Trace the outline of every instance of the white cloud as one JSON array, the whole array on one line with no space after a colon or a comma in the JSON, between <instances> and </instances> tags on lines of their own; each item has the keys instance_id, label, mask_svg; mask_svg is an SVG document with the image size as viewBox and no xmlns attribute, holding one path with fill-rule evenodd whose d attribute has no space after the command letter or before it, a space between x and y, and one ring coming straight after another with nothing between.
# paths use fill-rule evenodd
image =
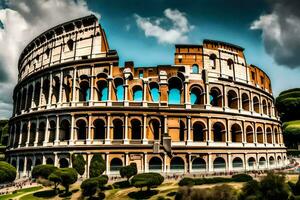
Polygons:
<instances>
[{"instance_id":1,"label":"white cloud","mask_svg":"<svg viewBox=\"0 0 300 200\"><path fill-rule=\"evenodd\" d=\"M165 10L164 11L165 18L162 18L154 19L142 17L137 14L134 15L138 27L144 31L146 37L155 37L158 41L160 43L166 43L170 44L175 43L183 43L188 41L188 37L187 34L195 27L191 25L190 25L186 17L185 13L181 12L180 11L176 9L173 10L169 8ZM165 22L169 22L171 27L169 28L165 28L163 24Z\"/></svg>"},{"instance_id":2,"label":"white cloud","mask_svg":"<svg viewBox=\"0 0 300 200\"><path fill-rule=\"evenodd\" d=\"M9 99L11 104L12 101L11 97L13 88L17 81L17 68L18 58L22 50L30 41L41 33L50 28L61 23L77 18L92 14L99 16L99 14L91 12L88 7L86 2L82 0L40 0L36 1L28 0L23 1L14 0L5 1L6 8L0 8L0 20L5 28L0 29L0 89L1 87L0 96L0 111L2 110L3 102L7 103L7 99Z\"/></svg>"}]
</instances>

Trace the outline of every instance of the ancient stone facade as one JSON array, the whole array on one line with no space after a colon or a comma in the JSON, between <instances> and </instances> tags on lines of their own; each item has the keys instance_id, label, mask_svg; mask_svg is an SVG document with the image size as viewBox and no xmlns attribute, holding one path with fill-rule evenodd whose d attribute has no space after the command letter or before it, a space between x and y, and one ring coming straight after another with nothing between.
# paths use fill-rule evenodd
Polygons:
<instances>
[{"instance_id":1,"label":"ancient stone facade","mask_svg":"<svg viewBox=\"0 0 300 200\"><path fill-rule=\"evenodd\" d=\"M243 171L248 170L277 168L287 165L286 149L283 143L281 125L274 107L270 79L262 70L255 66L247 64L241 47L220 41L204 40L202 45L175 45L175 65L161 65L150 67L136 67L133 62L126 62L124 67L120 67L118 55L115 50L110 50L104 31L95 16L88 16L56 26L37 37L26 47L19 59L19 79L14 91L14 109L10 124L10 135L7 153L10 162L17 167L20 176L28 176L32 167L37 164L46 163L62 167L71 166L71 155L82 153L87 161L86 174L93 154L100 153L106 161L107 174L117 174L119 167L135 161L139 171L158 171L164 173L211 173L215 171Z\"/></svg>"}]
</instances>

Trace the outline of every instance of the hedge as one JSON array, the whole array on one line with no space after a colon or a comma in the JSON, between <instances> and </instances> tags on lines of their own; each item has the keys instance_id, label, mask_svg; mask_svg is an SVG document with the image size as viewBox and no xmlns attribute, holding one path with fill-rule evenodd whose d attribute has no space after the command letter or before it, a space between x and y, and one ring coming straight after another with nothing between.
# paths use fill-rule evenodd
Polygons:
<instances>
[{"instance_id":1,"label":"hedge","mask_svg":"<svg viewBox=\"0 0 300 200\"><path fill-rule=\"evenodd\" d=\"M16 168L8 163L4 161L0 161L0 183L2 183L11 182L15 180L16 176Z\"/></svg>"},{"instance_id":2,"label":"hedge","mask_svg":"<svg viewBox=\"0 0 300 200\"><path fill-rule=\"evenodd\" d=\"M53 165L48 164L44 165L37 165L33 168L32 172L32 176L33 178L37 178L41 177L45 179L48 179L48 176L52 173L58 168Z\"/></svg>"},{"instance_id":3,"label":"hedge","mask_svg":"<svg viewBox=\"0 0 300 200\"><path fill-rule=\"evenodd\" d=\"M131 184L136 187L139 188L147 187L147 190L150 190L151 187L156 187L162 184L164 180L164 177L158 173L142 173L134 176L131 180Z\"/></svg>"}]
</instances>

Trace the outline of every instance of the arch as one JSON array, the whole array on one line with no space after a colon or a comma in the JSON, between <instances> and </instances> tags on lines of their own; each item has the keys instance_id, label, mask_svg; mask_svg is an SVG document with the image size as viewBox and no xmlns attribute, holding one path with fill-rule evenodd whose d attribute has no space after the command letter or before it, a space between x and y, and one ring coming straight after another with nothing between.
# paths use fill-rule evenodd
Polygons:
<instances>
[{"instance_id":1,"label":"arch","mask_svg":"<svg viewBox=\"0 0 300 200\"><path fill-rule=\"evenodd\" d=\"M106 80L100 80L97 82L97 86L98 100L101 101L107 101L108 99L108 84Z\"/></svg>"},{"instance_id":2,"label":"arch","mask_svg":"<svg viewBox=\"0 0 300 200\"><path fill-rule=\"evenodd\" d=\"M181 102L181 97L182 83L181 79L177 77L173 77L169 79L168 84L168 90L169 88L168 95L168 103L171 104L180 104Z\"/></svg>"},{"instance_id":3,"label":"arch","mask_svg":"<svg viewBox=\"0 0 300 200\"><path fill-rule=\"evenodd\" d=\"M185 166L184 160L180 157L173 157L171 160L170 165L170 169L171 171L184 172Z\"/></svg>"},{"instance_id":4,"label":"arch","mask_svg":"<svg viewBox=\"0 0 300 200\"><path fill-rule=\"evenodd\" d=\"M105 138L105 123L104 121L100 119L96 119L94 122L94 134L93 139L99 139L104 140Z\"/></svg>"},{"instance_id":5,"label":"arch","mask_svg":"<svg viewBox=\"0 0 300 200\"><path fill-rule=\"evenodd\" d=\"M271 103L269 101L267 104L268 111L268 115L271 116L271 111L272 107L271 109Z\"/></svg>"},{"instance_id":6,"label":"arch","mask_svg":"<svg viewBox=\"0 0 300 200\"><path fill-rule=\"evenodd\" d=\"M110 163L110 171L114 172L115 171L119 171L120 169L123 165L123 163L121 159L117 158L113 158Z\"/></svg>"},{"instance_id":7,"label":"arch","mask_svg":"<svg viewBox=\"0 0 300 200\"><path fill-rule=\"evenodd\" d=\"M11 165L15 167L16 168L17 168L16 164L16 160L12 160L12 161Z\"/></svg>"},{"instance_id":8,"label":"arch","mask_svg":"<svg viewBox=\"0 0 300 200\"><path fill-rule=\"evenodd\" d=\"M35 85L34 96L34 100L35 106L39 106L40 94L41 86L40 82L37 82Z\"/></svg>"},{"instance_id":9,"label":"arch","mask_svg":"<svg viewBox=\"0 0 300 200\"><path fill-rule=\"evenodd\" d=\"M261 112L260 111L259 105L260 105L258 97L254 96L253 99L253 103L254 111L257 113Z\"/></svg>"},{"instance_id":10,"label":"arch","mask_svg":"<svg viewBox=\"0 0 300 200\"><path fill-rule=\"evenodd\" d=\"M65 158L61 158L59 161L60 168L68 168L69 166L69 161Z\"/></svg>"},{"instance_id":11,"label":"arch","mask_svg":"<svg viewBox=\"0 0 300 200\"><path fill-rule=\"evenodd\" d=\"M52 93L52 102L51 102L52 104L57 103L59 99L60 85L60 80L58 76L56 76L53 78Z\"/></svg>"},{"instance_id":12,"label":"arch","mask_svg":"<svg viewBox=\"0 0 300 200\"><path fill-rule=\"evenodd\" d=\"M69 51L73 51L74 41L71 39L69 39L66 44L67 44Z\"/></svg>"},{"instance_id":13,"label":"arch","mask_svg":"<svg viewBox=\"0 0 300 200\"><path fill-rule=\"evenodd\" d=\"M237 158L234 158L232 162L233 168L243 168L243 160L239 157L235 157Z\"/></svg>"},{"instance_id":14,"label":"arch","mask_svg":"<svg viewBox=\"0 0 300 200\"><path fill-rule=\"evenodd\" d=\"M161 172L162 170L162 160L158 157L152 157L149 161L149 169L150 173L152 171L156 171Z\"/></svg>"},{"instance_id":15,"label":"arch","mask_svg":"<svg viewBox=\"0 0 300 200\"><path fill-rule=\"evenodd\" d=\"M154 82L152 82L148 85L150 85L150 90L151 98L153 102L159 102L160 98L159 87L158 83Z\"/></svg>"},{"instance_id":16,"label":"arch","mask_svg":"<svg viewBox=\"0 0 300 200\"><path fill-rule=\"evenodd\" d=\"M53 120L52 119L49 123L49 142L54 142L55 138L56 128L56 122Z\"/></svg>"},{"instance_id":17,"label":"arch","mask_svg":"<svg viewBox=\"0 0 300 200\"><path fill-rule=\"evenodd\" d=\"M151 132L152 133L152 137L150 138L153 138L155 140L159 140L160 138L160 122L156 119L151 119L149 123Z\"/></svg>"},{"instance_id":18,"label":"arch","mask_svg":"<svg viewBox=\"0 0 300 200\"><path fill-rule=\"evenodd\" d=\"M114 119L113 122L113 139L123 139L123 124L122 120L118 119Z\"/></svg>"},{"instance_id":19,"label":"arch","mask_svg":"<svg viewBox=\"0 0 300 200\"><path fill-rule=\"evenodd\" d=\"M247 159L249 160L247 162L250 169L254 169L255 168L255 164L256 164L255 158L251 157Z\"/></svg>"},{"instance_id":20,"label":"arch","mask_svg":"<svg viewBox=\"0 0 300 200\"><path fill-rule=\"evenodd\" d=\"M249 124L246 128L246 142L249 143L253 143L254 141L253 129Z\"/></svg>"},{"instance_id":21,"label":"arch","mask_svg":"<svg viewBox=\"0 0 300 200\"><path fill-rule=\"evenodd\" d=\"M217 157L214 161L213 163L213 167L215 171L225 170L226 168L226 164L225 160L221 157Z\"/></svg>"},{"instance_id":22,"label":"arch","mask_svg":"<svg viewBox=\"0 0 300 200\"><path fill-rule=\"evenodd\" d=\"M190 101L191 105L203 105L204 103L204 95L203 91L201 87L192 87L190 91Z\"/></svg>"},{"instance_id":23,"label":"arch","mask_svg":"<svg viewBox=\"0 0 300 200\"><path fill-rule=\"evenodd\" d=\"M46 164L54 165L54 162L52 158L47 158L46 160Z\"/></svg>"},{"instance_id":24,"label":"arch","mask_svg":"<svg viewBox=\"0 0 300 200\"><path fill-rule=\"evenodd\" d=\"M267 143L273 144L272 143L272 133L271 128L268 127L266 130L267 139Z\"/></svg>"},{"instance_id":25,"label":"arch","mask_svg":"<svg viewBox=\"0 0 300 200\"><path fill-rule=\"evenodd\" d=\"M193 158L192 165L192 170L195 171L199 171L197 170L201 171L205 171L206 169L206 161L202 158L198 157L194 159Z\"/></svg>"},{"instance_id":26,"label":"arch","mask_svg":"<svg viewBox=\"0 0 300 200\"><path fill-rule=\"evenodd\" d=\"M124 99L124 92L123 79L121 78L116 78L115 80L114 78L115 90L117 101L123 101Z\"/></svg>"},{"instance_id":27,"label":"arch","mask_svg":"<svg viewBox=\"0 0 300 200\"><path fill-rule=\"evenodd\" d=\"M29 172L32 170L33 163L31 159L29 158L27 158L26 171Z\"/></svg>"},{"instance_id":28,"label":"arch","mask_svg":"<svg viewBox=\"0 0 300 200\"><path fill-rule=\"evenodd\" d=\"M211 67L215 68L216 66L216 62L217 56L214 54L210 54L209 58Z\"/></svg>"},{"instance_id":29,"label":"arch","mask_svg":"<svg viewBox=\"0 0 300 200\"><path fill-rule=\"evenodd\" d=\"M232 59L228 59L227 61L227 65L229 68L230 71L233 67L234 62L233 61Z\"/></svg>"},{"instance_id":30,"label":"arch","mask_svg":"<svg viewBox=\"0 0 300 200\"><path fill-rule=\"evenodd\" d=\"M257 139L257 143L263 143L264 142L263 139L263 131L261 127L257 127L256 131Z\"/></svg>"},{"instance_id":31,"label":"arch","mask_svg":"<svg viewBox=\"0 0 300 200\"><path fill-rule=\"evenodd\" d=\"M275 126L274 130L275 142L277 144L279 144L278 136L279 138L279 136L277 128Z\"/></svg>"},{"instance_id":32,"label":"arch","mask_svg":"<svg viewBox=\"0 0 300 200\"><path fill-rule=\"evenodd\" d=\"M21 159L19 159L19 170L21 173L24 169L24 161L21 157Z\"/></svg>"},{"instance_id":33,"label":"arch","mask_svg":"<svg viewBox=\"0 0 300 200\"><path fill-rule=\"evenodd\" d=\"M16 133L16 138L14 142L14 146L15 148L19 146L18 145L19 143L21 130L20 123L16 123L16 131L15 135Z\"/></svg>"},{"instance_id":34,"label":"arch","mask_svg":"<svg viewBox=\"0 0 300 200\"><path fill-rule=\"evenodd\" d=\"M277 162L280 167L282 164L282 160L281 156L277 156Z\"/></svg>"},{"instance_id":35,"label":"arch","mask_svg":"<svg viewBox=\"0 0 300 200\"><path fill-rule=\"evenodd\" d=\"M236 142L241 143L242 141L242 130L240 126L240 125L235 123L235 125L234 123L231 127L231 132L232 142Z\"/></svg>"},{"instance_id":36,"label":"arch","mask_svg":"<svg viewBox=\"0 0 300 200\"><path fill-rule=\"evenodd\" d=\"M70 130L71 132L70 127L71 129L70 124L71 123L67 120L65 119L61 121L60 126L59 140L61 141L65 141L70 139L70 132L71 134Z\"/></svg>"},{"instance_id":37,"label":"arch","mask_svg":"<svg viewBox=\"0 0 300 200\"><path fill-rule=\"evenodd\" d=\"M29 144L29 146L33 146L35 141L36 135L36 124L35 123L31 123L30 128Z\"/></svg>"},{"instance_id":38,"label":"arch","mask_svg":"<svg viewBox=\"0 0 300 200\"><path fill-rule=\"evenodd\" d=\"M33 87L31 84L28 89L28 93L26 98L27 98L26 106L26 110L27 110L32 107L31 106L31 105L33 97Z\"/></svg>"},{"instance_id":39,"label":"arch","mask_svg":"<svg viewBox=\"0 0 300 200\"><path fill-rule=\"evenodd\" d=\"M185 124L181 119L179 125L180 125L179 134L179 140L181 141L185 141Z\"/></svg>"},{"instance_id":40,"label":"arch","mask_svg":"<svg viewBox=\"0 0 300 200\"><path fill-rule=\"evenodd\" d=\"M24 88L22 93L21 104L21 110L24 110L26 106L26 102L27 90L28 89Z\"/></svg>"},{"instance_id":41,"label":"arch","mask_svg":"<svg viewBox=\"0 0 300 200\"><path fill-rule=\"evenodd\" d=\"M39 123L38 134L38 145L42 145L45 139L45 135L46 131L45 129L46 127L45 122L41 122Z\"/></svg>"},{"instance_id":42,"label":"arch","mask_svg":"<svg viewBox=\"0 0 300 200\"><path fill-rule=\"evenodd\" d=\"M270 156L269 159L269 164L270 166L274 166L276 164L275 160L273 156Z\"/></svg>"},{"instance_id":43,"label":"arch","mask_svg":"<svg viewBox=\"0 0 300 200\"><path fill-rule=\"evenodd\" d=\"M265 99L263 99L262 104L263 110L263 114L267 115L267 111L268 107L267 109L267 104Z\"/></svg>"},{"instance_id":44,"label":"arch","mask_svg":"<svg viewBox=\"0 0 300 200\"><path fill-rule=\"evenodd\" d=\"M265 157L260 157L259 162L259 168L265 168L266 166L266 161Z\"/></svg>"},{"instance_id":45,"label":"arch","mask_svg":"<svg viewBox=\"0 0 300 200\"><path fill-rule=\"evenodd\" d=\"M27 141L28 133L28 127L27 123L24 123L22 127L22 133L21 146L25 146L25 145Z\"/></svg>"},{"instance_id":46,"label":"arch","mask_svg":"<svg viewBox=\"0 0 300 200\"><path fill-rule=\"evenodd\" d=\"M79 121L78 119L76 123L77 129L77 139L80 140L85 140L87 137L87 130L86 130L87 128L85 120L81 119L79 119Z\"/></svg>"},{"instance_id":47,"label":"arch","mask_svg":"<svg viewBox=\"0 0 300 200\"><path fill-rule=\"evenodd\" d=\"M35 166L39 165L43 164L42 163L41 159L37 158L35 161Z\"/></svg>"},{"instance_id":48,"label":"arch","mask_svg":"<svg viewBox=\"0 0 300 200\"><path fill-rule=\"evenodd\" d=\"M242 96L242 106L243 110L249 111L250 109L250 102L249 97L247 93L243 93Z\"/></svg>"},{"instance_id":49,"label":"arch","mask_svg":"<svg viewBox=\"0 0 300 200\"><path fill-rule=\"evenodd\" d=\"M81 80L79 84L79 101L89 101L90 99L90 83L89 83L90 81L86 75L82 75L80 78Z\"/></svg>"},{"instance_id":50,"label":"arch","mask_svg":"<svg viewBox=\"0 0 300 200\"><path fill-rule=\"evenodd\" d=\"M193 125L193 141L206 141L205 134L205 130L204 132L205 126L202 122L195 122Z\"/></svg>"},{"instance_id":51,"label":"arch","mask_svg":"<svg viewBox=\"0 0 300 200\"><path fill-rule=\"evenodd\" d=\"M136 85L132 88L133 96L133 101L139 102L143 100L143 94L142 87L140 85Z\"/></svg>"},{"instance_id":52,"label":"arch","mask_svg":"<svg viewBox=\"0 0 300 200\"><path fill-rule=\"evenodd\" d=\"M214 87L210 90L210 102L211 106L216 107L222 107L222 96L221 92L218 88Z\"/></svg>"},{"instance_id":53,"label":"arch","mask_svg":"<svg viewBox=\"0 0 300 200\"><path fill-rule=\"evenodd\" d=\"M225 142L225 132L226 134L225 126L220 122L216 122L213 126L213 132L212 130L213 137L212 137L215 143L216 142Z\"/></svg>"},{"instance_id":54,"label":"arch","mask_svg":"<svg viewBox=\"0 0 300 200\"><path fill-rule=\"evenodd\" d=\"M229 90L231 91L228 91L227 95L228 107L232 109L238 109L238 100L237 93L233 90Z\"/></svg>"},{"instance_id":55,"label":"arch","mask_svg":"<svg viewBox=\"0 0 300 200\"><path fill-rule=\"evenodd\" d=\"M49 102L49 93L50 83L49 79L45 79L43 82L42 92L44 97L45 103L46 104L50 103Z\"/></svg>"},{"instance_id":56,"label":"arch","mask_svg":"<svg viewBox=\"0 0 300 200\"><path fill-rule=\"evenodd\" d=\"M65 75L63 79L63 95L64 93L63 99L64 97L63 101L70 102L72 97L71 98L72 90L72 77L69 75Z\"/></svg>"},{"instance_id":57,"label":"arch","mask_svg":"<svg viewBox=\"0 0 300 200\"><path fill-rule=\"evenodd\" d=\"M193 64L192 67L192 73L194 74L198 74L199 72L199 66L197 64Z\"/></svg>"},{"instance_id":58,"label":"arch","mask_svg":"<svg viewBox=\"0 0 300 200\"><path fill-rule=\"evenodd\" d=\"M142 138L142 130L141 121L136 119L132 119L134 120L131 120L131 139L137 140L141 140Z\"/></svg>"}]
</instances>

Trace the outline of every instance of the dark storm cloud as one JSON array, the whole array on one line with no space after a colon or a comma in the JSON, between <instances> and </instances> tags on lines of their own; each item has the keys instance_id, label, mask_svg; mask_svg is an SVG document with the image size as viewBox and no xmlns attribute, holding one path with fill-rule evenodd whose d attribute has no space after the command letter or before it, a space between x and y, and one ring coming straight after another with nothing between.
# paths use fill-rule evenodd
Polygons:
<instances>
[{"instance_id":1,"label":"dark storm cloud","mask_svg":"<svg viewBox=\"0 0 300 200\"><path fill-rule=\"evenodd\" d=\"M264 43L265 48L267 53L271 55L278 64L286 66L290 68L295 68L300 67L300 11L300 0L276 0L274 1L270 1L272 10L270 14L263 15L257 20L252 23L251 29L258 29L262 30L262 36Z\"/></svg>"}]
</instances>

